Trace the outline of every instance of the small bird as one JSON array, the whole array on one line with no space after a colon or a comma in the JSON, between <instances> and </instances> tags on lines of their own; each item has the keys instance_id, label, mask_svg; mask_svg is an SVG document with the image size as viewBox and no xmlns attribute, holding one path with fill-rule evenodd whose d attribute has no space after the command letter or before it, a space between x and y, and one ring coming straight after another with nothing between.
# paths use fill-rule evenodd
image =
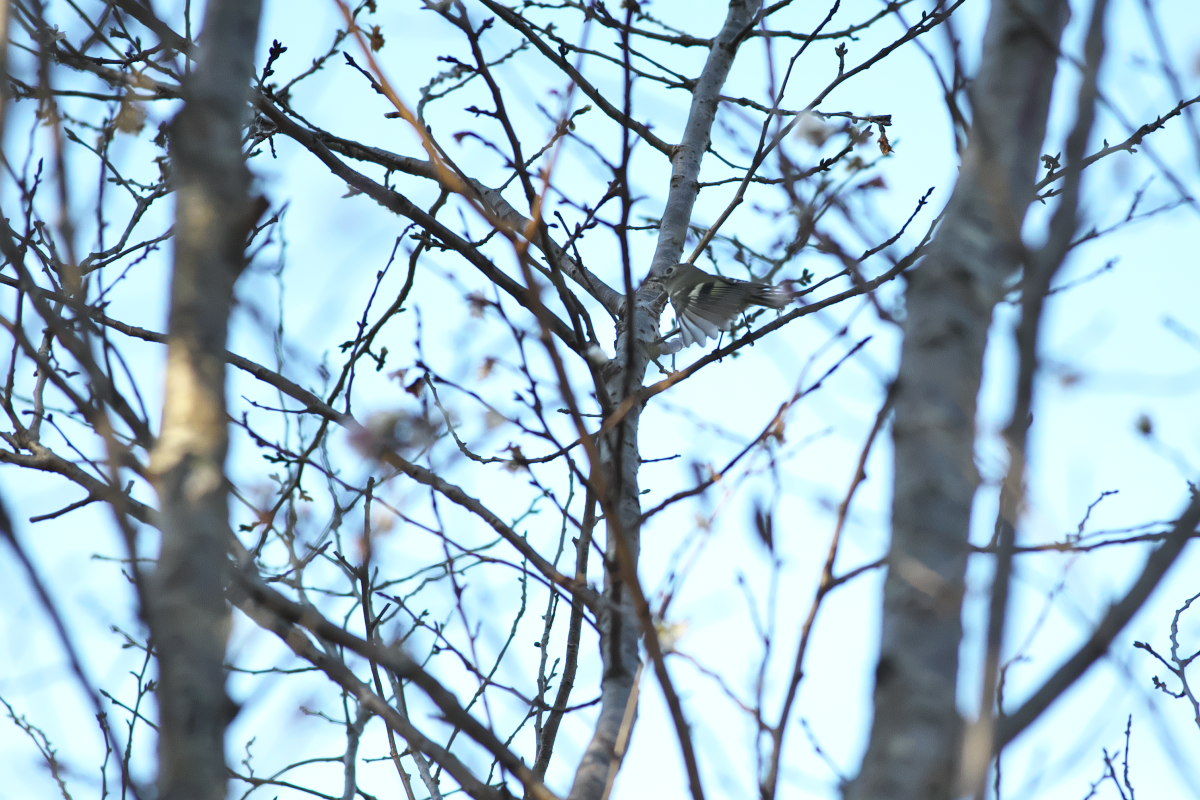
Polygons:
<instances>
[{"instance_id":1,"label":"small bird","mask_svg":"<svg viewBox=\"0 0 1200 800\"><path fill-rule=\"evenodd\" d=\"M754 305L779 309L792 302L797 294L785 283L779 286L758 282L739 280L709 274L689 263L680 263L667 268L663 274L663 284L676 314L683 346L700 343L728 329L742 312Z\"/></svg>"}]
</instances>

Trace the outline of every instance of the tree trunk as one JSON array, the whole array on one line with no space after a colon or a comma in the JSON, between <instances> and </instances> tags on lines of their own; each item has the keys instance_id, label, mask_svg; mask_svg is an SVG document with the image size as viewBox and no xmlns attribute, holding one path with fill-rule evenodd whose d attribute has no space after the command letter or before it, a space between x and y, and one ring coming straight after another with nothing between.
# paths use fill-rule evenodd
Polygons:
<instances>
[{"instance_id":1,"label":"tree trunk","mask_svg":"<svg viewBox=\"0 0 1200 800\"><path fill-rule=\"evenodd\" d=\"M227 448L225 389L225 344L234 283L243 266L245 240L254 221L241 140L247 117L260 8L254 0L212 0L208 5L196 69L185 81L185 104L172 126L172 167L177 199L176 245L169 327L165 397L161 432L152 457L152 470L162 513L162 553L147 596L147 614L159 665L159 796L171 800L223 800L226 796L225 729L231 714L225 690L224 654L230 616L225 599L230 534L224 465Z\"/></svg>"},{"instance_id":2,"label":"tree trunk","mask_svg":"<svg viewBox=\"0 0 1200 800\"><path fill-rule=\"evenodd\" d=\"M861 773L846 789L847 800L937 800L956 796L963 726L956 707L962 602L972 500L978 481L974 465L976 403L988 328L1004 282L1022 263L1021 225L1034 194L1033 181L1044 134L1061 33L1069 13L1066 0L994 2L985 38L983 59L973 93L974 121L960 177L938 234L923 264L912 274L907 295L907 319L897 390L894 430L895 478L892 539L883 602L883 629L874 700L875 717Z\"/></svg>"}]
</instances>

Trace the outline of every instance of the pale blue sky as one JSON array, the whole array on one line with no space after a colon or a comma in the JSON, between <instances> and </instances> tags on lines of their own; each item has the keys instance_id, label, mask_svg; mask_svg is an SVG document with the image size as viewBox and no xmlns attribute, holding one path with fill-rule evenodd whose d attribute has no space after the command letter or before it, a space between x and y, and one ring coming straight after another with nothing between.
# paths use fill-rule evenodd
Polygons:
<instances>
[{"instance_id":1,"label":"pale blue sky","mask_svg":"<svg viewBox=\"0 0 1200 800\"><path fill-rule=\"evenodd\" d=\"M1119 490L1092 511L1089 532L1173 518L1200 466L1200 351L1163 322L1172 318L1197 333L1196 213L1186 209L1124 228L1077 250L1056 284L1091 275L1112 257L1115 267L1049 302L1043 352L1052 372L1040 384L1033 433L1029 504L1022 534L1030 543L1062 539L1102 491ZM642 467L645 508L694 482L693 462L721 464L763 428L783 398L816 379L862 337L874 337L864 351L789 414L786 443L774 449L783 483L777 514L778 650L769 672L772 695L786 678L798 625L807 611L840 501L896 360L899 333L861 299L799 321L657 398L643 416L644 456L681 458ZM277 205L286 202L286 249L269 248L238 287L243 306L233 325L232 349L270 364L277 299L272 267L285 264L286 374L310 384L325 357L333 364L404 224L363 196L341 199L346 189L308 155L279 138L278 157L252 161L262 191ZM1195 552L1177 568L1105 661L1005 754L1005 798L1082 798L1103 768L1101 748L1120 749L1127 714L1134 713L1132 778L1146 797L1200 797L1200 776L1188 758L1200 735L1185 704L1151 693L1150 676L1163 671L1129 644L1139 638L1163 647L1172 609L1197 590ZM649 595L665 588L672 568L689 565L668 619L688 625L679 647L745 692L759 655L745 604L766 604L770 560L749 525L753 502L773 492L766 454L755 454L705 496L653 519L644 532L642 574ZM871 231L891 232L931 185L936 191L906 240L912 244L944 203L957 169L947 119L924 56L911 48L834 94L821 109L892 114L894 154L876 168L887 187L856 208ZM96 564L93 553L117 556L123 548L106 513L94 507L53 522L20 525L23 542L54 586L97 685L128 687L137 659L106 632L110 624L138 630L129 589L114 564ZM1020 697L1058 664L1135 575L1145 551L1115 547L1092 555L1020 558L1011 643L1033 636L1028 661L1010 671L1009 697ZM818 622L797 711L843 776L853 775L864 739L876 637L878 574L835 592ZM77 769L95 771L95 728L36 603L8 554L0 557L5 613L0 646L21 657L2 660L0 693L45 730ZM514 355L496 319L463 320L463 287L480 284L460 263L438 254L421 267L448 276L423 294L385 336L394 367L411 366L418 318L426 359L452 377L473 380L484 357ZM671 666L694 723L710 797L742 797L755 781L748 720L681 658ZM324 681L311 677L253 698L233 692L247 705L230 738L231 759L241 759L243 740L254 735L262 770L306 752L337 753L336 731L295 710L329 692ZM336 133L408 155L419 153L410 134L339 56L294 98L298 111ZM1167 111L1176 102L1150 67L1138 2L1113 2L1106 96L1135 126ZM646 679L643 708L615 797L682 796L687 785L653 679ZM413 5L388 4L382 66L410 104L440 53L463 53L462 41ZM884 442L875 451L853 508L838 566L841 571L880 557L886 542L891 462ZM1143 204L1151 208L1172 193L1144 155L1115 155L1089 174L1084 210L1102 228L1124 217L1131 189L1153 176ZM338 18L332 4L312 3L301 18L292 4L268 2L260 53L277 37L290 48L275 69L282 80L305 68ZM162 331L167 261L162 253L136 268L113 294L113 314ZM993 432L1007 422L1013 309L998 311L980 419ZM79 491L7 468L0 472L6 499L19 522L78 499ZM792 725L786 797L827 798L837 794L837 779ZM534 106L557 112L564 85L532 54L513 67L529 84L521 98L535 147L552 128ZM1185 84L1196 94L1200 26L1185 0L1159 3ZM968 604L962 701L973 706L988 565L978 558ZM45 797L53 789L24 736L0 724L0 765ZM779 198L765 194L741 206L724 230L765 248L788 223L768 216ZM1198 150L1177 118L1148 147L1196 192ZM668 174L663 161L642 147L634 176L635 218L660 214ZM449 474L480 488L511 487L509 504L490 495L500 511L515 516L528 502L522 478L446 459ZM436 115L435 131L452 156L487 179L496 159L471 139L453 145L452 133L478 124L471 116ZM354 400L359 417L412 405L395 380L362 372ZM678 137L687 98L646 93L635 107L668 140ZM723 9L716 3L656 2L649 9L703 34L714 31ZM788 99L798 106L829 79L831 43L814 45ZM580 194L609 180L569 147L558 164L554 182ZM562 790L590 730L582 718L565 724L551 786ZM596 234L586 240L584 259L603 279L618 280L616 240ZM141 390L151 408L158 406L159 347L133 344ZM243 440L234 447L230 473L252 486L265 486L264 463ZM727 92L763 95L761 50L740 60ZM278 645L239 624L231 649L266 664ZM986 5L970 0L956 19L969 58ZM402 561L430 543L400 533L382 543L380 558ZM984 440L978 461L986 481L1001 476L1003 449ZM632 235L635 274L644 275L653 247L652 233ZM271 396L235 370L229 398ZM1097 130L1112 143L1129 133L1108 111L1100 113ZM732 188L697 205L697 224L715 219ZM503 428L477 440L496 453L520 434ZM806 254L794 264L825 277L832 262ZM985 541L992 502L981 495L976 542ZM839 19L861 19L880 4L848 2ZM881 40L866 38L849 49L848 65L874 51ZM498 54L517 40L498 23L489 42ZM506 403L511 379L482 384L497 404ZM23 142L23 105L13 113L7 143ZM395 791L387 764L374 766L380 792ZM506 586L485 584L477 589L501 607ZM1136 431L1141 414L1153 419L1157 444ZM579 700L595 695L594 670L580 681ZM402 258L384 284L394 291L404 279ZM717 512L710 532L697 532L695 516ZM879 294L889 309L898 305L898 283ZM576 123L605 129L595 109ZM391 499L416 501L420 493L398 487ZM703 354L694 347L676 356L682 366ZM331 450L344 458L350 451L339 433ZM1061 132L1071 116L1059 111L1053 129ZM619 142L600 138L611 158Z\"/></svg>"}]
</instances>

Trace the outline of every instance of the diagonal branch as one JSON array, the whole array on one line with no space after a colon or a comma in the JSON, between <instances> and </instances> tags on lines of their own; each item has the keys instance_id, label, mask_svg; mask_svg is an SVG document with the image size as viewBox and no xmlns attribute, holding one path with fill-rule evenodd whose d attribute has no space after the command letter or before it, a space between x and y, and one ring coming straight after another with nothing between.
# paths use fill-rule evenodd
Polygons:
<instances>
[{"instance_id":1,"label":"diagonal branch","mask_svg":"<svg viewBox=\"0 0 1200 800\"><path fill-rule=\"evenodd\" d=\"M1026 729L1094 663L1106 653L1115 638L1143 605L1200 527L1200 494L1197 494L1177 520L1165 540L1148 558L1141 573L1122 599L1110 607L1089 637L1066 662L1016 710L999 718L996 728L995 749L999 751Z\"/></svg>"},{"instance_id":2,"label":"diagonal branch","mask_svg":"<svg viewBox=\"0 0 1200 800\"><path fill-rule=\"evenodd\" d=\"M413 683L430 698L448 722L460 729L488 751L504 769L521 781L528 797L534 800L555 800L555 796L537 777L492 731L469 714L442 684L399 648L364 640L328 620L313 607L292 601L268 586L252 571L244 567L234 571L235 587L231 599L240 609L278 635L300 655L309 659L368 705L413 745L435 759L477 798L499 798L505 796L478 781L473 772L449 752L434 746L345 666L324 656L303 637L298 642L292 626L304 628L319 638L349 650Z\"/></svg>"}]
</instances>

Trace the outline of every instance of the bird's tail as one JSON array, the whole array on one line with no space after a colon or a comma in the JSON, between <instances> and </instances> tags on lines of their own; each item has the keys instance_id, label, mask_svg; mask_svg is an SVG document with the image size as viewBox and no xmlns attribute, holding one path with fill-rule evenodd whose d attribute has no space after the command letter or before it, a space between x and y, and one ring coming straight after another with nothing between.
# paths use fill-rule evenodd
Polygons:
<instances>
[{"instance_id":1,"label":"bird's tail","mask_svg":"<svg viewBox=\"0 0 1200 800\"><path fill-rule=\"evenodd\" d=\"M752 302L765 307L780 309L785 307L795 300L798 294L792 285L793 281L785 281L779 284L763 286L754 294Z\"/></svg>"}]
</instances>

